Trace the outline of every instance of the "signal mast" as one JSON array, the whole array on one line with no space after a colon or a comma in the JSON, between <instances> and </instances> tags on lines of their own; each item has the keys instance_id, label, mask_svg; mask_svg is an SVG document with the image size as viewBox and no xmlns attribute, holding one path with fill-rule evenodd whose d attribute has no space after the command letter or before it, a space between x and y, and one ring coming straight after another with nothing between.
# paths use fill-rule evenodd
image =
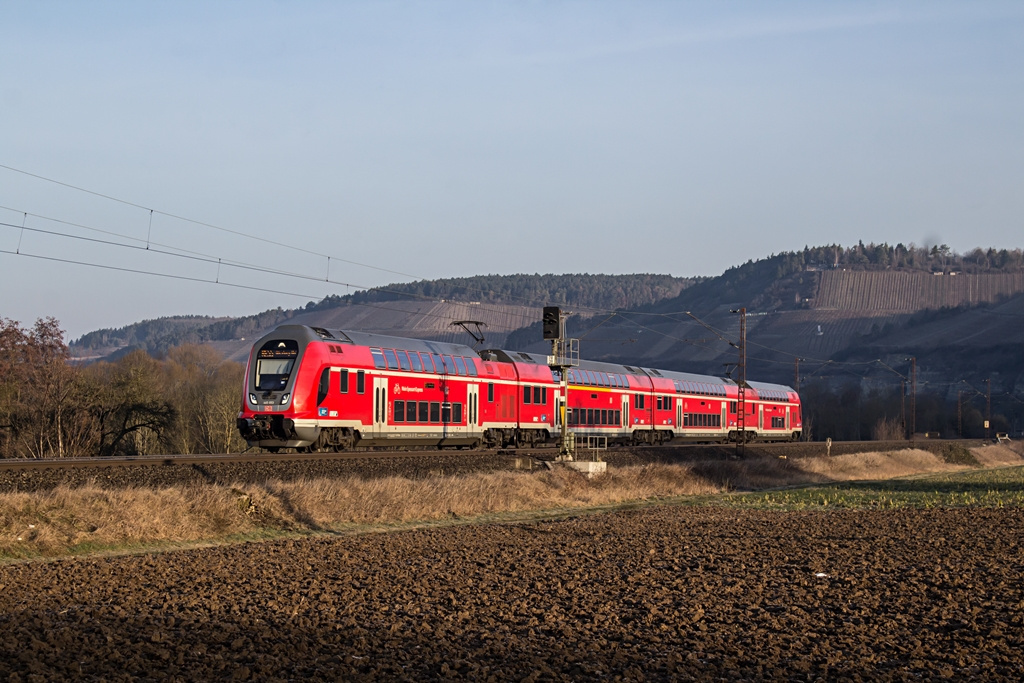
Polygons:
<instances>
[{"instance_id":1,"label":"signal mast","mask_svg":"<svg viewBox=\"0 0 1024 683\"><path fill-rule=\"evenodd\" d=\"M565 317L558 306L544 306L542 318L543 339L552 341L552 351L547 360L550 368L558 373L560 392L556 405L556 419L560 425L559 460L568 461L574 460L575 450L575 435L568 430L567 398L568 394L568 368L579 366L579 340L565 338Z\"/></svg>"}]
</instances>

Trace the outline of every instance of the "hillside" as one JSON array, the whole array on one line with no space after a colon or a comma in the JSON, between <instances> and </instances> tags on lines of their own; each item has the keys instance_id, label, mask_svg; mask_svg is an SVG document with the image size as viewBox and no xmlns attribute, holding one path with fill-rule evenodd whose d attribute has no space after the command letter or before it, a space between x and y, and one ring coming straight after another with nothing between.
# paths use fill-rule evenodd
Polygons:
<instances>
[{"instance_id":1,"label":"hillside","mask_svg":"<svg viewBox=\"0 0 1024 683\"><path fill-rule=\"evenodd\" d=\"M331 296L297 309L274 309L239 318L172 317L145 321L117 329L102 329L82 336L70 344L73 355L82 359L113 358L138 348L156 356L182 344L211 344L229 359L243 358L252 339L284 322L450 341L472 342L472 338L461 328L451 326L455 320L481 321L488 346L505 346L508 333L539 319L543 305L572 303L577 309L633 308L673 297L698 280L655 274L615 275L586 274L546 275L499 275L394 284L345 296Z\"/></svg>"}]
</instances>

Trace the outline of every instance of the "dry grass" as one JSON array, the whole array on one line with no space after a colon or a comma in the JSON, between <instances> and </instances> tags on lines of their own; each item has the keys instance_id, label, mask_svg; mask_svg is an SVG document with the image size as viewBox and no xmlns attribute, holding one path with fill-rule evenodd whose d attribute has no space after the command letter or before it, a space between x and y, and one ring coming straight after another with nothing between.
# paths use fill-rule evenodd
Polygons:
<instances>
[{"instance_id":1,"label":"dry grass","mask_svg":"<svg viewBox=\"0 0 1024 683\"><path fill-rule=\"evenodd\" d=\"M972 452L980 464L985 467L994 467L1014 465L1019 465L1024 455L1024 444L1012 442L1007 444L990 445L981 448L973 449Z\"/></svg>"},{"instance_id":2,"label":"dry grass","mask_svg":"<svg viewBox=\"0 0 1024 683\"><path fill-rule=\"evenodd\" d=\"M719 461L690 465L652 465L611 469L607 474L592 479L567 469L533 472L501 472L416 480L401 478L367 479L321 479L253 485L117 489L106 490L94 485L75 489L60 488L44 493L0 494L0 557L18 558L218 540L288 532L310 533L470 518L522 515L539 511L577 509L740 490L755 491L786 486L869 479L879 480L916 474L965 470L925 451L907 450L891 453L869 453L826 458ZM1022 456L1007 446L991 446L973 451L978 462L988 467L1022 463Z\"/></svg>"},{"instance_id":3,"label":"dry grass","mask_svg":"<svg viewBox=\"0 0 1024 683\"><path fill-rule=\"evenodd\" d=\"M836 456L831 458L816 458L802 461L803 469L808 473L821 475L830 481L881 480L923 473L933 473L963 470L966 466L947 463L942 457L926 451L915 449L906 449L894 452L853 454Z\"/></svg>"}]
</instances>

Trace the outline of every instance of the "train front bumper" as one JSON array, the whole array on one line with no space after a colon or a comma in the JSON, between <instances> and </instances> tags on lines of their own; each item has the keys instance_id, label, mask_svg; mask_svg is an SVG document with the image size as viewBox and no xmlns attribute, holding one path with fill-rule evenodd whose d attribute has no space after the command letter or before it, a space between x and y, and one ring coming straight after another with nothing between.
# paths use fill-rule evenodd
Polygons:
<instances>
[{"instance_id":1,"label":"train front bumper","mask_svg":"<svg viewBox=\"0 0 1024 683\"><path fill-rule=\"evenodd\" d=\"M242 438L251 446L267 448L292 448L308 446L316 441L320 433L320 428L315 422L307 421L297 421L281 415L255 415L251 417L239 417L236 423Z\"/></svg>"}]
</instances>

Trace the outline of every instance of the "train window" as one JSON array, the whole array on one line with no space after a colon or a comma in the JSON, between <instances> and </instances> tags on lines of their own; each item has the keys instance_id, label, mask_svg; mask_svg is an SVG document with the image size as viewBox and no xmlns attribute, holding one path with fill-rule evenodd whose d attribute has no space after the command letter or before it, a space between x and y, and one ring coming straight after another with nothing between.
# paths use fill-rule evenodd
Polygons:
<instances>
[{"instance_id":1,"label":"train window","mask_svg":"<svg viewBox=\"0 0 1024 683\"><path fill-rule=\"evenodd\" d=\"M434 364L435 371L439 374L443 374L447 372L446 366L441 356L437 354L431 354L432 359Z\"/></svg>"},{"instance_id":2,"label":"train window","mask_svg":"<svg viewBox=\"0 0 1024 683\"><path fill-rule=\"evenodd\" d=\"M398 358L399 363L399 367L403 370L408 371L412 369L407 352L398 350L396 353Z\"/></svg>"},{"instance_id":3,"label":"train window","mask_svg":"<svg viewBox=\"0 0 1024 683\"><path fill-rule=\"evenodd\" d=\"M387 360L389 368L395 370L399 369L399 366L396 355L394 350L388 349L383 350L384 355Z\"/></svg>"},{"instance_id":4,"label":"train window","mask_svg":"<svg viewBox=\"0 0 1024 683\"><path fill-rule=\"evenodd\" d=\"M430 410L430 423L436 423L440 422L440 402L430 402L429 406Z\"/></svg>"},{"instance_id":5,"label":"train window","mask_svg":"<svg viewBox=\"0 0 1024 683\"><path fill-rule=\"evenodd\" d=\"M451 404L446 402L441 405L441 422L447 424L452 423L452 411Z\"/></svg>"},{"instance_id":6,"label":"train window","mask_svg":"<svg viewBox=\"0 0 1024 683\"><path fill-rule=\"evenodd\" d=\"M405 405L404 401L396 400L393 405L394 405L394 422L405 422Z\"/></svg>"},{"instance_id":7,"label":"train window","mask_svg":"<svg viewBox=\"0 0 1024 683\"><path fill-rule=\"evenodd\" d=\"M613 420L615 425L622 426L621 417L621 410L614 410L614 416Z\"/></svg>"},{"instance_id":8,"label":"train window","mask_svg":"<svg viewBox=\"0 0 1024 683\"><path fill-rule=\"evenodd\" d=\"M603 426L604 425L608 424L608 411L605 409L601 409L600 422Z\"/></svg>"},{"instance_id":9,"label":"train window","mask_svg":"<svg viewBox=\"0 0 1024 683\"><path fill-rule=\"evenodd\" d=\"M527 404L531 403L532 392L531 391L531 387L527 386L524 386L523 397L523 404Z\"/></svg>"},{"instance_id":10,"label":"train window","mask_svg":"<svg viewBox=\"0 0 1024 683\"><path fill-rule=\"evenodd\" d=\"M344 369L339 372L339 393L348 393L348 369Z\"/></svg>"},{"instance_id":11,"label":"train window","mask_svg":"<svg viewBox=\"0 0 1024 683\"><path fill-rule=\"evenodd\" d=\"M256 390L267 391L283 389L287 385L295 360L298 355L298 342L294 340L272 340L263 345L258 354L255 373Z\"/></svg>"},{"instance_id":12,"label":"train window","mask_svg":"<svg viewBox=\"0 0 1024 683\"><path fill-rule=\"evenodd\" d=\"M417 415L417 402L413 401L406 401L406 422L415 422Z\"/></svg>"},{"instance_id":13,"label":"train window","mask_svg":"<svg viewBox=\"0 0 1024 683\"><path fill-rule=\"evenodd\" d=\"M463 404L461 403L452 403L452 422L456 424L461 424L462 420Z\"/></svg>"},{"instance_id":14,"label":"train window","mask_svg":"<svg viewBox=\"0 0 1024 683\"><path fill-rule=\"evenodd\" d=\"M547 405L548 401L547 396L547 387L542 387L541 390L541 402L543 405Z\"/></svg>"},{"instance_id":15,"label":"train window","mask_svg":"<svg viewBox=\"0 0 1024 683\"><path fill-rule=\"evenodd\" d=\"M461 356L454 356L453 359L457 370L457 374L465 376L468 375L464 360Z\"/></svg>"},{"instance_id":16,"label":"train window","mask_svg":"<svg viewBox=\"0 0 1024 683\"><path fill-rule=\"evenodd\" d=\"M541 398L541 386L533 386L533 403L538 405L542 403Z\"/></svg>"},{"instance_id":17,"label":"train window","mask_svg":"<svg viewBox=\"0 0 1024 683\"><path fill-rule=\"evenodd\" d=\"M419 354L422 360L423 364L423 368L424 372L431 373L435 371L431 358L430 354L424 352Z\"/></svg>"},{"instance_id":18,"label":"train window","mask_svg":"<svg viewBox=\"0 0 1024 683\"><path fill-rule=\"evenodd\" d=\"M494 383L492 382L487 384L487 398L488 402L494 402Z\"/></svg>"},{"instance_id":19,"label":"train window","mask_svg":"<svg viewBox=\"0 0 1024 683\"><path fill-rule=\"evenodd\" d=\"M429 406L428 402L424 401L420 401L418 404L418 422L425 423L429 422Z\"/></svg>"},{"instance_id":20,"label":"train window","mask_svg":"<svg viewBox=\"0 0 1024 683\"><path fill-rule=\"evenodd\" d=\"M386 362L383 353L381 349L371 348L370 350L372 358L373 358L374 366L379 369L386 369Z\"/></svg>"},{"instance_id":21,"label":"train window","mask_svg":"<svg viewBox=\"0 0 1024 683\"><path fill-rule=\"evenodd\" d=\"M361 394L365 393L365 373L362 369L357 372L357 393Z\"/></svg>"},{"instance_id":22,"label":"train window","mask_svg":"<svg viewBox=\"0 0 1024 683\"><path fill-rule=\"evenodd\" d=\"M329 392L330 368L324 368L321 373L318 388L317 401L317 405L322 404Z\"/></svg>"},{"instance_id":23,"label":"train window","mask_svg":"<svg viewBox=\"0 0 1024 683\"><path fill-rule=\"evenodd\" d=\"M419 354L416 352L409 352L408 356L411 362L412 370L416 372L421 372L423 369Z\"/></svg>"},{"instance_id":24,"label":"train window","mask_svg":"<svg viewBox=\"0 0 1024 683\"><path fill-rule=\"evenodd\" d=\"M473 376L474 377L478 376L478 373L475 360L471 358L464 358L465 362L469 376Z\"/></svg>"}]
</instances>

